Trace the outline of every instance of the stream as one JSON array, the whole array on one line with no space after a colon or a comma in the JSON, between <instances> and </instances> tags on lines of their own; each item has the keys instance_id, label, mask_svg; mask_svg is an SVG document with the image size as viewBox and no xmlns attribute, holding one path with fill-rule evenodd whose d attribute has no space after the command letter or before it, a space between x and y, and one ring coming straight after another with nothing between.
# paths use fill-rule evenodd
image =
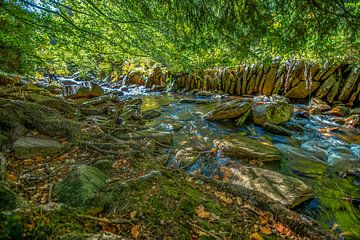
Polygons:
<instances>
[{"instance_id":1,"label":"stream","mask_svg":"<svg viewBox=\"0 0 360 240\"><path fill-rule=\"evenodd\" d=\"M352 237L360 237L360 186L359 177L339 176L339 172L360 167L360 129L345 128L335 122L332 116L322 115L312 115L308 118L304 118L295 114L287 125L292 133L291 137L281 136L267 132L261 127L251 124L244 127L237 127L233 121L210 122L203 119L203 115L212 109L221 101L220 97L204 97L166 93L147 93L143 87L128 90L124 97L134 97L143 99L142 111L154 109L162 111L162 115L147 122L146 127L161 131L174 131L174 146L183 149L200 145L208 150L213 147L213 140L231 136L234 140L238 137L247 137L271 142L281 151L284 157L281 161L266 163L260 167L300 179L313 188L315 197L295 207L295 211L302 213L318 221L324 228L336 230L342 232L351 232ZM195 163L186 167L186 171L211 176L222 166L235 162L240 164L242 160L226 158L219 154L211 159L199 157ZM209 102L204 104L181 103L180 99L187 99L200 98ZM294 104L295 109L305 109L306 105L302 104ZM175 158L169 164L175 164ZM312 161L315 157L317 161Z\"/></svg>"}]
</instances>

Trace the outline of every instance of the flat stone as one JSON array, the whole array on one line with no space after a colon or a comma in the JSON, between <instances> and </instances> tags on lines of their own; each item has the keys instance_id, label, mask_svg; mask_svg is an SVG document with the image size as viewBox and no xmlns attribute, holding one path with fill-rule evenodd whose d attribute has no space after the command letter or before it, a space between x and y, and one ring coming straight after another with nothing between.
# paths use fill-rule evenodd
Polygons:
<instances>
[{"instance_id":1,"label":"flat stone","mask_svg":"<svg viewBox=\"0 0 360 240\"><path fill-rule=\"evenodd\" d=\"M205 119L210 120L215 120L230 119L239 117L245 113L247 112L251 105L251 103L249 102L244 102L240 100L235 100L223 103L222 103L215 107L215 109L207 113L204 117Z\"/></svg>"},{"instance_id":2,"label":"flat stone","mask_svg":"<svg viewBox=\"0 0 360 240\"><path fill-rule=\"evenodd\" d=\"M20 159L24 159L36 157L44 157L53 155L58 153L62 151L64 145L54 140L44 139L35 138L29 137L25 137L27 138L20 138L13 143L13 148L16 158Z\"/></svg>"},{"instance_id":3,"label":"flat stone","mask_svg":"<svg viewBox=\"0 0 360 240\"><path fill-rule=\"evenodd\" d=\"M156 140L158 142L163 143L161 144L172 145L173 143L173 135L171 132L167 132L151 130L145 130L143 131L139 131L123 134L116 136L117 138L125 140L128 139L135 139L148 138Z\"/></svg>"},{"instance_id":4,"label":"flat stone","mask_svg":"<svg viewBox=\"0 0 360 240\"><path fill-rule=\"evenodd\" d=\"M278 149L272 144L267 142L263 142L259 140L251 139L253 138L243 137L240 136L232 139L215 140L214 144L223 154L226 157L249 160L255 160L263 162L268 162L272 161L281 160L282 155Z\"/></svg>"},{"instance_id":5,"label":"flat stone","mask_svg":"<svg viewBox=\"0 0 360 240\"><path fill-rule=\"evenodd\" d=\"M58 184L54 187L54 192L59 202L63 203L68 204L74 207L85 207L91 200L97 196L99 190L105 185L107 177L104 173L97 168L85 165L81 165Z\"/></svg>"},{"instance_id":6,"label":"flat stone","mask_svg":"<svg viewBox=\"0 0 360 240\"><path fill-rule=\"evenodd\" d=\"M228 175L230 175L230 179L232 183L239 185L244 187L264 194L270 198L282 204L287 207L292 208L309 199L313 197L312 189L302 181L293 177L288 176L272 171L264 169L254 167L250 167L241 165L237 165L233 167L221 167L220 171L224 171Z\"/></svg>"}]
</instances>

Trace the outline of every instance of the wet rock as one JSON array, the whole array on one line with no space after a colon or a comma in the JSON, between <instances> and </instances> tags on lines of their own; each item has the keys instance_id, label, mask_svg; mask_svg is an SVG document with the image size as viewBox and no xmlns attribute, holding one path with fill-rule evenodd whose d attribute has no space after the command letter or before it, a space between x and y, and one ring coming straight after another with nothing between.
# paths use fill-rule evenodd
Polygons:
<instances>
[{"instance_id":1,"label":"wet rock","mask_svg":"<svg viewBox=\"0 0 360 240\"><path fill-rule=\"evenodd\" d=\"M317 98L313 98L309 103L308 107L307 105L307 109L310 113L314 114L317 114L324 111L330 110L331 108L326 102Z\"/></svg>"},{"instance_id":2,"label":"wet rock","mask_svg":"<svg viewBox=\"0 0 360 240\"><path fill-rule=\"evenodd\" d=\"M346 116L349 111L349 108L345 106L339 105L334 107L329 111L324 114L326 114L335 116L342 117Z\"/></svg>"},{"instance_id":3,"label":"wet rock","mask_svg":"<svg viewBox=\"0 0 360 240\"><path fill-rule=\"evenodd\" d=\"M249 119L252 112L251 108L249 108L246 113L245 113L236 120L236 126L243 126L248 119Z\"/></svg>"},{"instance_id":4,"label":"wet rock","mask_svg":"<svg viewBox=\"0 0 360 240\"><path fill-rule=\"evenodd\" d=\"M58 184L54 187L54 192L59 202L63 203L68 204L74 207L85 207L91 200L97 196L99 190L105 185L107 177L104 173L97 168L85 165L80 165L77 169L73 171L64 179Z\"/></svg>"},{"instance_id":5,"label":"wet rock","mask_svg":"<svg viewBox=\"0 0 360 240\"><path fill-rule=\"evenodd\" d=\"M288 103L283 101L280 101L276 102L268 103L260 105L256 105L252 107L253 112L252 113L255 124L262 125L266 122L274 124L278 124L286 122L290 120L293 113L293 106Z\"/></svg>"},{"instance_id":6,"label":"wet rock","mask_svg":"<svg viewBox=\"0 0 360 240\"><path fill-rule=\"evenodd\" d=\"M245 113L247 112L251 105L249 102L244 102L240 100L233 100L219 105L213 110L207 113L204 117L205 119L210 120L215 120L230 119L239 117Z\"/></svg>"},{"instance_id":7,"label":"wet rock","mask_svg":"<svg viewBox=\"0 0 360 240\"><path fill-rule=\"evenodd\" d=\"M58 153L61 152L64 147L64 145L54 140L44 139L35 138L29 137L25 137L27 138L19 138L13 145L13 150L17 159L24 159L36 157L44 157L53 155Z\"/></svg>"},{"instance_id":8,"label":"wet rock","mask_svg":"<svg viewBox=\"0 0 360 240\"><path fill-rule=\"evenodd\" d=\"M143 112L143 118L146 119L151 119L161 116L161 111L153 109L149 110L147 110Z\"/></svg>"},{"instance_id":9,"label":"wet rock","mask_svg":"<svg viewBox=\"0 0 360 240\"><path fill-rule=\"evenodd\" d=\"M194 163L197 159L197 154L192 152L187 151L183 149L181 150L180 150L176 153L175 158L179 166L182 167L189 166Z\"/></svg>"},{"instance_id":10,"label":"wet rock","mask_svg":"<svg viewBox=\"0 0 360 240\"><path fill-rule=\"evenodd\" d=\"M80 86L76 93L76 94L71 95L66 97L74 99L79 98L89 98L102 96L104 95L104 91L98 84L94 83L83 83L82 86Z\"/></svg>"},{"instance_id":11,"label":"wet rock","mask_svg":"<svg viewBox=\"0 0 360 240\"><path fill-rule=\"evenodd\" d=\"M313 197L312 189L302 181L293 177L283 175L279 173L272 171L264 169L239 165L234 166L236 167L221 167L221 171L225 171L229 175L230 173L230 178L233 183L244 187L264 194L274 200L282 204L287 207L291 208L296 206L305 201Z\"/></svg>"},{"instance_id":12,"label":"wet rock","mask_svg":"<svg viewBox=\"0 0 360 240\"><path fill-rule=\"evenodd\" d=\"M360 126L360 114L355 114L357 115L352 115L346 118L344 124L347 125L352 126L356 128L359 128Z\"/></svg>"},{"instance_id":13,"label":"wet rock","mask_svg":"<svg viewBox=\"0 0 360 240\"><path fill-rule=\"evenodd\" d=\"M209 104L211 101L212 100L204 99L180 99L180 103L198 104Z\"/></svg>"},{"instance_id":14,"label":"wet rock","mask_svg":"<svg viewBox=\"0 0 360 240\"><path fill-rule=\"evenodd\" d=\"M222 152L225 157L230 157L240 159L261 161L262 162L266 162L280 160L282 156L279 150L275 146L270 143L261 141L246 137L240 137L230 139L215 140L214 143L218 150Z\"/></svg>"},{"instance_id":15,"label":"wet rock","mask_svg":"<svg viewBox=\"0 0 360 240\"><path fill-rule=\"evenodd\" d=\"M350 110L349 115L360 115L360 108L354 108Z\"/></svg>"},{"instance_id":16,"label":"wet rock","mask_svg":"<svg viewBox=\"0 0 360 240\"><path fill-rule=\"evenodd\" d=\"M286 158L285 162L285 166L286 166L293 172L298 175L303 176L318 178L323 177L326 172L327 164L319 159L313 156L313 154L307 151L300 148L294 147L284 144L276 144L278 148Z\"/></svg>"},{"instance_id":17,"label":"wet rock","mask_svg":"<svg viewBox=\"0 0 360 240\"><path fill-rule=\"evenodd\" d=\"M291 136L291 132L285 128L274 124L269 123L265 123L264 125L264 129L269 132L274 134L286 136Z\"/></svg>"},{"instance_id":18,"label":"wet rock","mask_svg":"<svg viewBox=\"0 0 360 240\"><path fill-rule=\"evenodd\" d=\"M307 98L320 86L320 82L313 82L310 84L304 81L301 81L300 83L285 94L286 97L293 99L300 99Z\"/></svg>"}]
</instances>

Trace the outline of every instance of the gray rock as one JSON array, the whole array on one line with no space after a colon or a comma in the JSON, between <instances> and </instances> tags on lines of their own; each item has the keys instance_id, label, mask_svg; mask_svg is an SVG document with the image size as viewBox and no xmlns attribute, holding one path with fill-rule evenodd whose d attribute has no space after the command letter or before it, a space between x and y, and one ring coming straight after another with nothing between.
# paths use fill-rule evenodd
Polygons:
<instances>
[{"instance_id":1,"label":"gray rock","mask_svg":"<svg viewBox=\"0 0 360 240\"><path fill-rule=\"evenodd\" d=\"M68 204L74 207L85 207L93 198L97 196L98 191L105 185L107 177L104 173L97 168L85 165L82 165L72 172L64 179L54 188L54 192L59 202L63 203Z\"/></svg>"},{"instance_id":2,"label":"gray rock","mask_svg":"<svg viewBox=\"0 0 360 240\"><path fill-rule=\"evenodd\" d=\"M273 124L269 123L265 123L264 125L264 129L269 132L274 134L286 136L291 136L291 132L283 127Z\"/></svg>"},{"instance_id":3,"label":"gray rock","mask_svg":"<svg viewBox=\"0 0 360 240\"><path fill-rule=\"evenodd\" d=\"M360 108L353 108L352 110L351 108L349 115L356 115L356 114L360 115Z\"/></svg>"},{"instance_id":4,"label":"gray rock","mask_svg":"<svg viewBox=\"0 0 360 240\"><path fill-rule=\"evenodd\" d=\"M154 140L152 139L151 139L146 143L145 147L148 152L152 154L155 152L156 148L156 144Z\"/></svg>"},{"instance_id":5,"label":"gray rock","mask_svg":"<svg viewBox=\"0 0 360 240\"><path fill-rule=\"evenodd\" d=\"M228 119L237 118L247 112L251 105L251 103L249 102L244 102L240 100L235 100L224 103L222 103L216 106L215 109L207 113L204 117L208 120L217 120Z\"/></svg>"},{"instance_id":6,"label":"gray rock","mask_svg":"<svg viewBox=\"0 0 360 240\"><path fill-rule=\"evenodd\" d=\"M143 112L143 117L146 119L151 119L161 116L161 111L153 109L151 110L147 110Z\"/></svg>"},{"instance_id":7,"label":"gray rock","mask_svg":"<svg viewBox=\"0 0 360 240\"><path fill-rule=\"evenodd\" d=\"M197 159L197 153L190 152L183 149L181 150L180 150L176 153L175 158L179 166L182 167L189 166L194 163Z\"/></svg>"},{"instance_id":8,"label":"gray rock","mask_svg":"<svg viewBox=\"0 0 360 240\"><path fill-rule=\"evenodd\" d=\"M50 156L58 153L61 152L64 147L64 145L54 140L44 139L34 138L30 137L26 137L24 138L20 138L13 143L13 148L16 158L21 159L31 158L34 157L39 157L37 156L43 157Z\"/></svg>"},{"instance_id":9,"label":"gray rock","mask_svg":"<svg viewBox=\"0 0 360 240\"><path fill-rule=\"evenodd\" d=\"M272 171L264 169L253 167L249 167L241 165L237 165L234 167L221 167L221 171L226 171L228 176L230 173L230 178L233 183L244 187L264 194L274 200L286 206L291 208L296 206L301 203L313 197L312 191L310 187L300 180L293 177L288 176Z\"/></svg>"},{"instance_id":10,"label":"gray rock","mask_svg":"<svg viewBox=\"0 0 360 240\"><path fill-rule=\"evenodd\" d=\"M274 124L278 124L286 122L290 120L293 113L293 107L289 103L282 101L277 101L279 102L275 102L258 105L255 105L251 108L253 109L253 113L252 113L255 124L262 125L266 122Z\"/></svg>"},{"instance_id":11,"label":"gray rock","mask_svg":"<svg viewBox=\"0 0 360 240\"><path fill-rule=\"evenodd\" d=\"M232 157L240 159L253 160L257 160L262 162L266 162L280 160L282 156L279 150L275 146L270 143L257 140L246 137L239 137L231 139L214 140L214 145L222 152L224 156L228 157Z\"/></svg>"}]
</instances>

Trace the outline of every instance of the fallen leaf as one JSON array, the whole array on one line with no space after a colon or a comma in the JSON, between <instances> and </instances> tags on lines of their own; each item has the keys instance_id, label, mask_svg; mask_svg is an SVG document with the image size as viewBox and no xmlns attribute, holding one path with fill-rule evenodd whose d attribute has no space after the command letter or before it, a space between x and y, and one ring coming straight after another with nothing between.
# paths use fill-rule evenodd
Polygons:
<instances>
[{"instance_id":1,"label":"fallen leaf","mask_svg":"<svg viewBox=\"0 0 360 240\"><path fill-rule=\"evenodd\" d=\"M12 181L16 181L17 180L17 176L13 174L9 174L6 176L7 180Z\"/></svg>"},{"instance_id":2,"label":"fallen leaf","mask_svg":"<svg viewBox=\"0 0 360 240\"><path fill-rule=\"evenodd\" d=\"M195 208L195 212L199 218L206 219L211 219L211 213L206 211L207 210L205 210L203 205L200 205Z\"/></svg>"},{"instance_id":3,"label":"fallen leaf","mask_svg":"<svg viewBox=\"0 0 360 240\"><path fill-rule=\"evenodd\" d=\"M227 205L229 205L233 203L233 200L231 198L227 197L225 193L221 192L215 192L215 196L218 198Z\"/></svg>"},{"instance_id":4,"label":"fallen leaf","mask_svg":"<svg viewBox=\"0 0 360 240\"><path fill-rule=\"evenodd\" d=\"M340 225L336 223L335 222L332 226L331 230L334 231L339 227L340 227Z\"/></svg>"},{"instance_id":5,"label":"fallen leaf","mask_svg":"<svg viewBox=\"0 0 360 240\"><path fill-rule=\"evenodd\" d=\"M139 232L138 228L141 226L138 225L136 225L132 227L131 230L131 234L133 238L137 238L139 236Z\"/></svg>"},{"instance_id":6,"label":"fallen leaf","mask_svg":"<svg viewBox=\"0 0 360 240\"><path fill-rule=\"evenodd\" d=\"M272 233L271 229L267 226L260 226L260 229L262 232L263 233L266 235L271 235Z\"/></svg>"},{"instance_id":7,"label":"fallen leaf","mask_svg":"<svg viewBox=\"0 0 360 240\"><path fill-rule=\"evenodd\" d=\"M259 233L253 233L251 236L251 240L263 240L263 239Z\"/></svg>"},{"instance_id":8,"label":"fallen leaf","mask_svg":"<svg viewBox=\"0 0 360 240\"><path fill-rule=\"evenodd\" d=\"M132 211L130 214L131 219L134 219L137 213L137 211Z\"/></svg>"}]
</instances>

